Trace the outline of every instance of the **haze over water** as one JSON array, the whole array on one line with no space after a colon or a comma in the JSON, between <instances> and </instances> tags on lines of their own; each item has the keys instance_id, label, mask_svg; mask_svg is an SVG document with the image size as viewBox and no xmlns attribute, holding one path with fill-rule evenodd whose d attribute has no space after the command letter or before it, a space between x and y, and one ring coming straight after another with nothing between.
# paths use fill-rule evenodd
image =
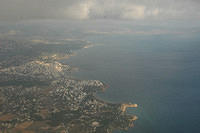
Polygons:
<instances>
[{"instance_id":1,"label":"haze over water","mask_svg":"<svg viewBox=\"0 0 200 133\"><path fill-rule=\"evenodd\" d=\"M97 79L102 81L109 85L109 88L103 93L98 94L99 97L106 100L116 102L130 102L139 104L139 108L129 110L129 113L137 114L139 118L135 123L135 127L129 130L128 133L189 133L187 132L196 133L200 132L199 126L200 120L200 109L199 105L200 99L200 81L200 39L194 36L186 38L170 35L157 35L138 37L117 35L113 36L101 36L89 38L87 39L102 45L96 45L92 48L80 50L77 55L70 58L67 62L80 68L80 71L73 74L77 77L85 79Z\"/></svg>"}]
</instances>

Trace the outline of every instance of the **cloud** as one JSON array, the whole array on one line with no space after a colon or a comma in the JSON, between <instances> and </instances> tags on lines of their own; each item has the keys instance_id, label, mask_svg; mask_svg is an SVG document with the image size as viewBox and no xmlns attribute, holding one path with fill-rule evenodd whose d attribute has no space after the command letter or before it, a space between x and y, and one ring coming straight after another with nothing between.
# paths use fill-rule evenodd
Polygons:
<instances>
[{"instance_id":1,"label":"cloud","mask_svg":"<svg viewBox=\"0 0 200 133\"><path fill-rule=\"evenodd\" d=\"M128 29L123 29L119 28L121 29L110 30L112 31L107 30L101 31L103 30L90 30L85 32L86 34L101 35L120 35L131 34L134 32L132 30Z\"/></svg>"},{"instance_id":2,"label":"cloud","mask_svg":"<svg viewBox=\"0 0 200 133\"><path fill-rule=\"evenodd\" d=\"M145 17L145 8L147 7L143 6L135 5L130 5L132 6L127 6L122 15L122 18L129 19L141 19Z\"/></svg>"},{"instance_id":3,"label":"cloud","mask_svg":"<svg viewBox=\"0 0 200 133\"><path fill-rule=\"evenodd\" d=\"M89 18L90 8L92 7L93 3L92 1L85 1L87 2L83 2L77 3L73 5L68 8L67 8L65 12L67 18L68 17L74 19L87 19Z\"/></svg>"},{"instance_id":4,"label":"cloud","mask_svg":"<svg viewBox=\"0 0 200 133\"><path fill-rule=\"evenodd\" d=\"M130 1L124 0L125 1L113 0L96 0L93 4L90 9L91 11L89 15L90 15L90 18L103 18L120 19L144 19L145 17L152 16L156 16L160 13L159 12L158 8L150 7L147 6L149 5L142 4L138 4Z\"/></svg>"},{"instance_id":5,"label":"cloud","mask_svg":"<svg viewBox=\"0 0 200 133\"><path fill-rule=\"evenodd\" d=\"M139 19L147 19L160 18L165 19L174 18L178 19L179 18L200 18L200 2L197 0L175 0L177 1L171 0L131 0L0 0L0 20L4 20L39 19L128 19L132 20Z\"/></svg>"},{"instance_id":6,"label":"cloud","mask_svg":"<svg viewBox=\"0 0 200 133\"><path fill-rule=\"evenodd\" d=\"M168 35L166 34L170 35L168 34L173 35L181 35L186 33L182 31L178 31L164 30L157 29L149 30L137 30L123 29L119 30L121 29L113 31L103 31L93 30L84 32L87 34L96 35L148 35L146 36L151 35Z\"/></svg>"}]
</instances>

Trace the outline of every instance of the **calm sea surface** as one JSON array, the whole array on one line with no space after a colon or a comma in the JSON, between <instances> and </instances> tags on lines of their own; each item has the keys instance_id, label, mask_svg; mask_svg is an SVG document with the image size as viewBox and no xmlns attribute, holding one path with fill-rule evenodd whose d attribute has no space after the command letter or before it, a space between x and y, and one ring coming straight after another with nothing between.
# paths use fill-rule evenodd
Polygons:
<instances>
[{"instance_id":1,"label":"calm sea surface","mask_svg":"<svg viewBox=\"0 0 200 133\"><path fill-rule=\"evenodd\" d=\"M166 21L166 28L159 23L149 26L140 27L132 25L133 22L129 23L117 23L114 21L110 22L90 23L86 21L86 25L79 24L72 22L29 21L11 25L1 22L0 27L2 33L7 33L7 30L16 30L17 32L16 36L11 36L16 38L21 37L28 39L33 37L41 39L50 38L62 39L67 37L78 38L88 40L94 43L94 47L77 51L76 55L65 61L70 65L81 68L79 72L73 73L73 76L82 79L95 79L100 80L109 85L109 87L105 93L98 94L99 97L105 100L118 103L125 102L137 103L140 106L136 109L129 109L128 112L132 114L136 114L139 118L135 123L135 128L130 129L127 133L200 133L200 41L199 26L195 28L195 24L190 22L188 23L172 22L172 26ZM149 35L151 34L142 35L143 32L138 32L140 35L125 33L121 32L117 32L117 34L98 35L78 31L85 31L97 29L97 31L106 30L120 29L120 27L131 28L134 32L141 28L141 29L150 30L156 28L166 31L172 31L172 34L165 32L158 35ZM180 30L180 31L185 31L183 35L182 32L175 32ZM187 28L188 26L194 28Z\"/></svg>"},{"instance_id":2,"label":"calm sea surface","mask_svg":"<svg viewBox=\"0 0 200 133\"><path fill-rule=\"evenodd\" d=\"M157 36L138 38L118 36L112 37L92 37L88 39L97 44L93 47L78 51L76 56L71 57L67 62L67 63L80 68L80 71L73 74L77 77L83 79L94 79L101 80L110 86L105 93L98 94L99 97L105 100L113 102L130 102L139 104L139 108L135 109L129 109L128 113L136 114L139 118L135 123L135 128L130 129L127 133L200 133L200 40L193 38L183 39L170 36Z\"/></svg>"}]
</instances>

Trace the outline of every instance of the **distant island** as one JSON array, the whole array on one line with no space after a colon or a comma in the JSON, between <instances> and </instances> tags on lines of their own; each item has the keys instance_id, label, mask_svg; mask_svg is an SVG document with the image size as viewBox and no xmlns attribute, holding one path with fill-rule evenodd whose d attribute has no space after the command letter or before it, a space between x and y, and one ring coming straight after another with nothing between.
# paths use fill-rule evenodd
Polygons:
<instances>
[{"instance_id":1,"label":"distant island","mask_svg":"<svg viewBox=\"0 0 200 133\"><path fill-rule=\"evenodd\" d=\"M44 40L33 40L29 41L25 40L0 39L0 133L111 133L115 130L128 130L129 128L134 126L133 123L137 118L137 116L127 114L126 109L130 107L137 107L137 104L116 104L103 101L95 97L96 93L107 88L105 84L97 80L80 80L71 78L69 74L77 69L61 61L73 55L76 50L91 46L90 42L83 40L58 40L54 41Z\"/></svg>"}]
</instances>

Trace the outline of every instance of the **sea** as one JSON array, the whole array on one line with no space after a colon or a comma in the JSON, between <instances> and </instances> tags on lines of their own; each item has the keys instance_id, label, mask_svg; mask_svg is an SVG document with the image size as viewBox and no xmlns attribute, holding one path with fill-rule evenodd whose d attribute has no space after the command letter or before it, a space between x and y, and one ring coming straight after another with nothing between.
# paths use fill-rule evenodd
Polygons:
<instances>
[{"instance_id":1,"label":"sea","mask_svg":"<svg viewBox=\"0 0 200 133\"><path fill-rule=\"evenodd\" d=\"M140 107L128 109L127 113L133 114L138 116L138 120L134 122L135 127L130 129L127 131L116 131L113 133L200 133L200 38L197 36L193 36L187 37L179 35L153 35L143 36L113 35L108 36L93 36L86 38L95 44L91 47L86 49L79 50L76 55L67 60L66 62L71 65L80 68L78 72L73 73L73 76L83 79L94 79L99 80L105 83L109 86L105 92L96 94L98 97L109 102L118 103L137 103Z\"/></svg>"},{"instance_id":2,"label":"sea","mask_svg":"<svg viewBox=\"0 0 200 133\"><path fill-rule=\"evenodd\" d=\"M38 39L58 38L63 39L68 38L83 39L91 42L93 46L86 49L75 51L75 55L65 61L69 65L79 68L79 71L72 73L72 76L79 79L100 80L109 86L104 93L98 93L97 97L106 101L116 103L134 103L138 104L138 108L132 108L127 110L128 113L138 116L138 120L134 122L135 127L131 128L127 131L114 131L114 133L200 133L200 31L199 22L183 21L164 21L157 23L151 22L141 23L132 21L128 23L127 22L105 21L98 21L94 20L94 22L87 21L76 22L38 21L22 22L12 25L6 23L0 24L1 31L1 35L8 35L15 37L21 36L27 39ZM14 35L6 32L7 28L12 31L17 32ZM7 34L4 34L4 29Z\"/></svg>"}]
</instances>

